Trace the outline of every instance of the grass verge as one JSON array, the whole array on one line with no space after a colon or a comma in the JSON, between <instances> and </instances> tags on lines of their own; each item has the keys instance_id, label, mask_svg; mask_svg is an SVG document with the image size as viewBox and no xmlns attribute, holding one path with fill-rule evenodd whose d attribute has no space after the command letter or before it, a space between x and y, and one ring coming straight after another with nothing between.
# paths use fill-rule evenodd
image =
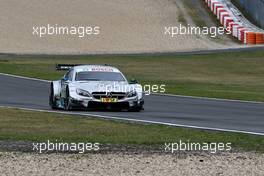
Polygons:
<instances>
[{"instance_id":1,"label":"grass verge","mask_svg":"<svg viewBox=\"0 0 264 176\"><path fill-rule=\"evenodd\" d=\"M59 72L55 70L55 63L61 63L90 64L109 64L120 68L128 78L136 78L143 84L166 84L166 93L183 95L198 96L218 98L246 100L264 101L264 94L263 90L264 84L264 51L258 51L256 52L239 52L214 54L192 55L166 55L116 56L8 56L4 55L0 56L0 72L43 79L54 80L59 79L66 72Z\"/></svg>"},{"instance_id":2,"label":"grass verge","mask_svg":"<svg viewBox=\"0 0 264 176\"><path fill-rule=\"evenodd\" d=\"M125 144L148 145L164 145L165 142L179 142L179 140L199 143L222 142L226 143L231 142L233 149L248 151L264 152L264 137L244 134L197 130L184 128L178 128L161 125L140 124L112 121L86 117L56 114L52 113L34 112L21 110L0 108L0 140L16 140L42 142L49 140L54 141L56 140L66 142L98 142L102 144Z\"/></svg>"}]
</instances>

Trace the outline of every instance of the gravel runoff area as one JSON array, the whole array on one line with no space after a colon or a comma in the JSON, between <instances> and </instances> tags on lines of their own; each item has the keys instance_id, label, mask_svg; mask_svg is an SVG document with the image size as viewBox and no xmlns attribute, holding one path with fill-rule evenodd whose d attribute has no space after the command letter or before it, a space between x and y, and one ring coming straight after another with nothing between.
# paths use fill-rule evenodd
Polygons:
<instances>
[{"instance_id":1,"label":"gravel runoff area","mask_svg":"<svg viewBox=\"0 0 264 176\"><path fill-rule=\"evenodd\" d=\"M174 39L164 34L165 30L165 26L180 26L179 15L183 12L184 16L189 19L187 11L180 0L97 0L55 0L7 0L0 0L0 53L18 53L22 54L26 53L45 54L92 54L115 53L132 53L155 52L163 52L186 51L213 49L236 47L241 46L233 43L230 39L222 43L212 41L209 37L200 37L193 35L178 35ZM82 38L72 35L55 35L45 36L41 38L34 33L33 27L47 26L48 24L52 25L72 27L85 26L100 26L100 34L88 36Z\"/></svg>"},{"instance_id":2,"label":"gravel runoff area","mask_svg":"<svg viewBox=\"0 0 264 176\"><path fill-rule=\"evenodd\" d=\"M223 153L215 155L203 154L193 155L195 154L187 154L183 156L153 153L151 154L125 154L119 153L97 154L38 154L14 152L0 152L0 167L1 175L83 175L193 175L197 176L202 175L220 175L263 176L264 174L264 155L252 153Z\"/></svg>"},{"instance_id":3,"label":"gravel runoff area","mask_svg":"<svg viewBox=\"0 0 264 176\"><path fill-rule=\"evenodd\" d=\"M64 153L44 153L40 154L35 151L32 151L32 142L14 141L0 141L0 175L87 175L180 175L193 175L197 176L204 175L231 175L264 176L264 154L249 152L241 152L237 151L227 152L220 152L213 154L195 151L185 152L176 152L172 154L164 151L164 146L125 145L121 145L105 144L100 147L100 150L92 153L78 154L68 152Z\"/></svg>"}]
</instances>

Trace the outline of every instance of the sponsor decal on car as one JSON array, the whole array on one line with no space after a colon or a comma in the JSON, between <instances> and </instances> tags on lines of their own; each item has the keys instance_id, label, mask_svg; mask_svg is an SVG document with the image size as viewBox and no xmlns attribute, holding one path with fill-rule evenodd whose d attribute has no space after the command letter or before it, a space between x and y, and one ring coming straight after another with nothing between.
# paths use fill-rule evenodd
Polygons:
<instances>
[{"instance_id":1,"label":"sponsor decal on car","mask_svg":"<svg viewBox=\"0 0 264 176\"><path fill-rule=\"evenodd\" d=\"M111 68L105 67L95 67L90 69L92 70L90 71L97 71L108 72L112 72L115 71Z\"/></svg>"}]
</instances>

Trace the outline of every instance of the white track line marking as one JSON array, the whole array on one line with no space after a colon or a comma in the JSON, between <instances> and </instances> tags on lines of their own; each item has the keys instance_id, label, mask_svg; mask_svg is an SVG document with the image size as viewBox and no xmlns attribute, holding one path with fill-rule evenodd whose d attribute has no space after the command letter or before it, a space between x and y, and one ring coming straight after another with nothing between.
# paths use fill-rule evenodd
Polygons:
<instances>
[{"instance_id":1,"label":"white track line marking","mask_svg":"<svg viewBox=\"0 0 264 176\"><path fill-rule=\"evenodd\" d=\"M200 96L190 96L171 94L151 93L151 95L164 96L172 97L189 98L195 99L208 100L223 101L243 103L249 103L260 104L264 104L264 102L253 101L239 100L224 99L218 98L198 97ZM52 81L40 79L27 77L14 75L11 74L1 73L0 74L1 75L7 76L23 79L37 81L45 82L49 83Z\"/></svg>"},{"instance_id":2,"label":"white track line marking","mask_svg":"<svg viewBox=\"0 0 264 176\"><path fill-rule=\"evenodd\" d=\"M223 101L233 102L244 103L249 103L260 104L264 104L264 102L253 101L241 100L237 100L217 98L202 97L196 96L188 96L184 95L168 94L152 93L153 95L164 96L173 97L186 98L195 99L208 100Z\"/></svg>"},{"instance_id":3,"label":"white track line marking","mask_svg":"<svg viewBox=\"0 0 264 176\"><path fill-rule=\"evenodd\" d=\"M52 81L40 79L27 77L14 75L10 74L2 73L0 73L0 75L8 76L11 77L23 79L37 81L44 82L48 82L48 83Z\"/></svg>"},{"instance_id":4,"label":"white track line marking","mask_svg":"<svg viewBox=\"0 0 264 176\"><path fill-rule=\"evenodd\" d=\"M178 124L163 122L147 120L142 120L130 118L126 118L110 116L100 115L84 113L76 112L55 111L49 110L45 110L26 108L21 108L9 106L0 106L0 108L17 109L29 111L42 112L53 113L69 115L76 115L85 116L96 117L100 118L116 120L127 121L145 123L154 124L172 126L177 127L190 128L203 130L207 130L225 132L240 133L254 135L264 136L264 133L253 132L240 130L224 129L218 128L204 127L189 125Z\"/></svg>"}]
</instances>

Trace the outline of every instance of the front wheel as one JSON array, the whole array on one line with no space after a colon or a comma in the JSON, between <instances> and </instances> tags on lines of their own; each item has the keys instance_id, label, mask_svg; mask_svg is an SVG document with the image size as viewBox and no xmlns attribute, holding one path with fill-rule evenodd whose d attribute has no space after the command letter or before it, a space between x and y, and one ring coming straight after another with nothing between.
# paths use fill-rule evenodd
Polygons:
<instances>
[{"instance_id":1,"label":"front wheel","mask_svg":"<svg viewBox=\"0 0 264 176\"><path fill-rule=\"evenodd\" d=\"M130 112L141 112L139 111L144 110L143 106L137 106L129 108L128 112L129 111Z\"/></svg>"},{"instance_id":2,"label":"front wheel","mask_svg":"<svg viewBox=\"0 0 264 176\"><path fill-rule=\"evenodd\" d=\"M64 101L64 110L68 111L72 110L71 99L70 101L69 91L67 87L66 93L66 97Z\"/></svg>"}]
</instances>

